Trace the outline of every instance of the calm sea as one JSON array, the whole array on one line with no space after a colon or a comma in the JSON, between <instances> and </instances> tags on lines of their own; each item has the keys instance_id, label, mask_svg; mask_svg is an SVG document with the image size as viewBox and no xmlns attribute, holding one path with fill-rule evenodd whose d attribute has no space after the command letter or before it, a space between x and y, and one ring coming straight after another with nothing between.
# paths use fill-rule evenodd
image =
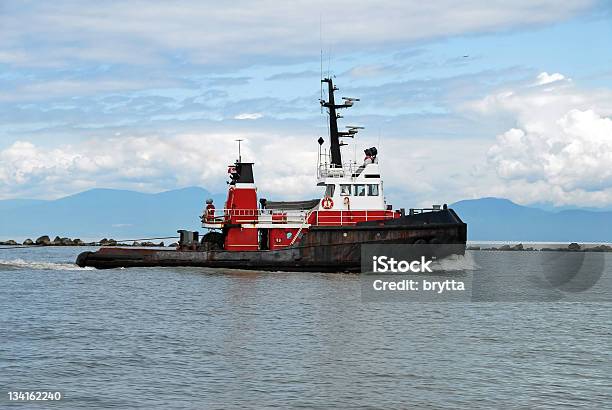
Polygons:
<instances>
[{"instance_id":1,"label":"calm sea","mask_svg":"<svg viewBox=\"0 0 612 410\"><path fill-rule=\"evenodd\" d=\"M471 301L450 303L370 302L362 300L360 275L295 273L270 273L192 268L139 268L102 271L76 268L72 263L82 248L0 249L0 389L0 407L31 408L161 408L422 408L561 408L568 407L605 408L612 402L612 305L609 300L612 271L612 254L601 254L594 263L598 272L590 290L550 287L532 266L544 264L538 252L472 252ZM9 403L7 391L61 391L64 398L58 403Z\"/></svg>"}]
</instances>

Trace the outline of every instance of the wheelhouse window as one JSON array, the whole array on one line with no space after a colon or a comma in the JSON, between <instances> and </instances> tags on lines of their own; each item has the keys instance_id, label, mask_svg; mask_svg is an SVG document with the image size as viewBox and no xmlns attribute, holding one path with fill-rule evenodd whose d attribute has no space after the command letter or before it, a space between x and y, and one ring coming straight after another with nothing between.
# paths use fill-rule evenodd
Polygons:
<instances>
[{"instance_id":1,"label":"wheelhouse window","mask_svg":"<svg viewBox=\"0 0 612 410\"><path fill-rule=\"evenodd\" d=\"M358 185L354 185L354 195L357 196L365 196L366 194L366 190L365 185L361 184L356 184Z\"/></svg>"},{"instance_id":2,"label":"wheelhouse window","mask_svg":"<svg viewBox=\"0 0 612 410\"><path fill-rule=\"evenodd\" d=\"M379 196L379 188L378 184L368 184L367 187L367 195L370 196Z\"/></svg>"},{"instance_id":3,"label":"wheelhouse window","mask_svg":"<svg viewBox=\"0 0 612 410\"><path fill-rule=\"evenodd\" d=\"M340 195L345 196L351 195L351 185L349 184L340 184Z\"/></svg>"},{"instance_id":4,"label":"wheelhouse window","mask_svg":"<svg viewBox=\"0 0 612 410\"><path fill-rule=\"evenodd\" d=\"M333 184L327 184L326 187L325 196L329 197L333 197L334 195L335 189L335 185Z\"/></svg>"}]
</instances>

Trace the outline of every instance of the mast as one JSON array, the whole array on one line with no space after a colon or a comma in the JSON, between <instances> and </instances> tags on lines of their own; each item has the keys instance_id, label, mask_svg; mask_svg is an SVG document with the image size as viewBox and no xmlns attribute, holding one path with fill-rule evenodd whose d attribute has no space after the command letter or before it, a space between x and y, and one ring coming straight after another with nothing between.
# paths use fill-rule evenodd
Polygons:
<instances>
[{"instance_id":1,"label":"mast","mask_svg":"<svg viewBox=\"0 0 612 410\"><path fill-rule=\"evenodd\" d=\"M344 104L335 104L334 92L339 89L333 85L333 80L330 78L325 78L320 81L328 84L328 101L320 100L321 106L328 108L330 135L330 143L331 165L340 168L342 167L342 162L340 146L344 145L340 141L340 137L354 137L359 127L347 127L349 131L341 132L338 129L337 119L343 117L335 111L339 109L352 107L354 101L359 101L359 99L353 98L343 97Z\"/></svg>"}]
</instances>

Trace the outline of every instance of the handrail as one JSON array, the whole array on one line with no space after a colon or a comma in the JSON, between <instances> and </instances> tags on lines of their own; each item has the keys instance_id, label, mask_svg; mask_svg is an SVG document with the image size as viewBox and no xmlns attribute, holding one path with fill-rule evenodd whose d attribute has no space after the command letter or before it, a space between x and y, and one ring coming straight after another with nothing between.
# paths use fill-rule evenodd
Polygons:
<instances>
[{"instance_id":1,"label":"handrail","mask_svg":"<svg viewBox=\"0 0 612 410\"><path fill-rule=\"evenodd\" d=\"M395 214L391 211L383 210L359 209L345 210L321 210L317 209L305 210L261 209L215 209L213 214L209 213L202 216L202 223L212 225L223 225L235 217L235 222L242 223L268 223L281 225L286 224L298 224L307 225L312 214L316 212L314 225L322 225L337 224L339 220L339 225L354 224L358 221L366 221L386 219L393 219Z\"/></svg>"},{"instance_id":2,"label":"handrail","mask_svg":"<svg viewBox=\"0 0 612 410\"><path fill-rule=\"evenodd\" d=\"M249 223L265 222L276 223L302 223L307 220L308 211L304 210L261 209L241 209L232 208L228 209L215 209L212 213L209 211L202 216L202 222L209 224L223 224L227 222L233 217L238 217L245 218L238 222Z\"/></svg>"},{"instance_id":3,"label":"handrail","mask_svg":"<svg viewBox=\"0 0 612 410\"><path fill-rule=\"evenodd\" d=\"M326 162L321 162L318 167L317 174L318 178L333 177L344 177L347 175L351 176L358 167L357 162L351 161L343 163L340 168L333 164Z\"/></svg>"}]
</instances>

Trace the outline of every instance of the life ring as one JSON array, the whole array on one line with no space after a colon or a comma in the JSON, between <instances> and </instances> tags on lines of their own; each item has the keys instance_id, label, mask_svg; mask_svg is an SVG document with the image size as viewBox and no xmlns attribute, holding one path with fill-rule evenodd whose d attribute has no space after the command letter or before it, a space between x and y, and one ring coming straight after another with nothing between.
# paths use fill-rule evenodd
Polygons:
<instances>
[{"instance_id":1,"label":"life ring","mask_svg":"<svg viewBox=\"0 0 612 410\"><path fill-rule=\"evenodd\" d=\"M333 208L334 204L332 198L328 196L326 196L326 197L322 199L321 204L324 209L329 209Z\"/></svg>"}]
</instances>

